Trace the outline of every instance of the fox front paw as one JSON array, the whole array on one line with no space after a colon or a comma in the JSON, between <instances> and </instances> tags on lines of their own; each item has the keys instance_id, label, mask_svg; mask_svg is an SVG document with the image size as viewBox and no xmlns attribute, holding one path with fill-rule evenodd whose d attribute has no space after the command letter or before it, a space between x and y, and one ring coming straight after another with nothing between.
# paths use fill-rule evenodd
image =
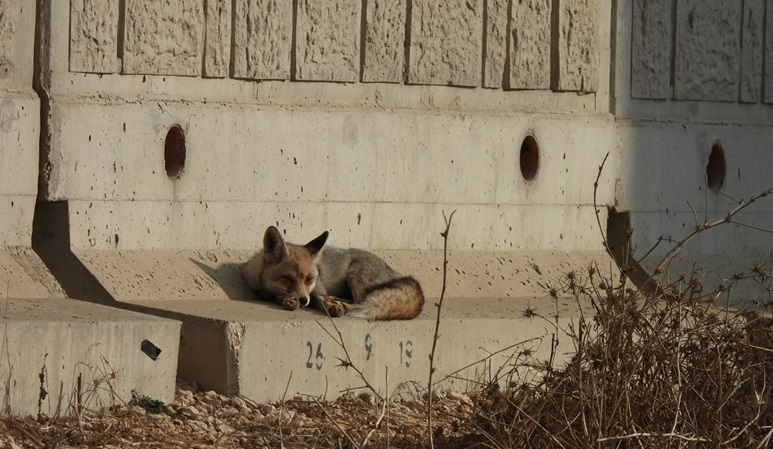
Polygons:
<instances>
[{"instance_id":1,"label":"fox front paw","mask_svg":"<svg viewBox=\"0 0 773 449\"><path fill-rule=\"evenodd\" d=\"M297 310L300 306L298 299L291 297L283 297L285 298L281 298L279 302L285 309L289 311L293 311Z\"/></svg>"},{"instance_id":2,"label":"fox front paw","mask_svg":"<svg viewBox=\"0 0 773 449\"><path fill-rule=\"evenodd\" d=\"M325 308L330 317L340 317L346 314L348 310L347 305L339 301L332 300L326 303Z\"/></svg>"}]
</instances>

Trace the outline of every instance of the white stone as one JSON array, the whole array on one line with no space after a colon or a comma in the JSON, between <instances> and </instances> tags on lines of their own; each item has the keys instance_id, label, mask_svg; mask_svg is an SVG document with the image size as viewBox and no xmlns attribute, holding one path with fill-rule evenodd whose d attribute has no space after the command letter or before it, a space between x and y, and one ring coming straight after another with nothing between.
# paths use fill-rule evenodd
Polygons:
<instances>
[{"instance_id":1,"label":"white stone","mask_svg":"<svg viewBox=\"0 0 773 449\"><path fill-rule=\"evenodd\" d=\"M204 48L205 21L203 4L204 0L126 0L123 74L150 74L199 76L202 71Z\"/></svg>"},{"instance_id":2,"label":"white stone","mask_svg":"<svg viewBox=\"0 0 773 449\"><path fill-rule=\"evenodd\" d=\"M263 0L258 2L250 0L235 0L234 5L234 71L233 76L237 78L250 79L274 79L283 80L290 79L292 43L293 11L293 3L283 0Z\"/></svg>"},{"instance_id":3,"label":"white stone","mask_svg":"<svg viewBox=\"0 0 773 449\"><path fill-rule=\"evenodd\" d=\"M633 12L631 56L631 94L632 98L657 99L667 99L672 97L673 89L671 85L672 35L673 30L672 21L672 0L634 0L633 5Z\"/></svg>"},{"instance_id":4,"label":"white stone","mask_svg":"<svg viewBox=\"0 0 773 449\"><path fill-rule=\"evenodd\" d=\"M492 88L502 88L503 86L507 56L508 22L508 0L489 0L486 4L487 11L486 12L485 47L486 51L484 57L484 72L483 87Z\"/></svg>"},{"instance_id":5,"label":"white stone","mask_svg":"<svg viewBox=\"0 0 773 449\"><path fill-rule=\"evenodd\" d=\"M229 70L231 45L232 5L232 0L208 0L206 3L206 36L204 52L205 56L204 71L204 76L209 77L222 78L228 76Z\"/></svg>"},{"instance_id":6,"label":"white stone","mask_svg":"<svg viewBox=\"0 0 773 449\"><path fill-rule=\"evenodd\" d=\"M424 84L466 86L481 86L481 68L483 0L413 0L412 5L410 32L409 80L410 84Z\"/></svg>"},{"instance_id":7,"label":"white stone","mask_svg":"<svg viewBox=\"0 0 773 449\"><path fill-rule=\"evenodd\" d=\"M741 23L742 3L736 0L714 0L710 2L699 0L682 0L677 3L677 13L675 77L675 98L681 100L724 101L738 101L739 75L741 71L741 31L738 25Z\"/></svg>"},{"instance_id":8,"label":"white stone","mask_svg":"<svg viewBox=\"0 0 773 449\"><path fill-rule=\"evenodd\" d=\"M400 83L403 79L405 47L404 49L406 18L406 0L369 0L366 4L365 43L362 73L362 81L367 82L381 82Z\"/></svg>"},{"instance_id":9,"label":"white stone","mask_svg":"<svg viewBox=\"0 0 773 449\"><path fill-rule=\"evenodd\" d=\"M118 57L119 0L96 1L80 0L72 0L70 16L70 70L77 72L108 73L120 71L121 63Z\"/></svg>"},{"instance_id":10,"label":"white stone","mask_svg":"<svg viewBox=\"0 0 773 449\"><path fill-rule=\"evenodd\" d=\"M600 44L598 33L599 9L598 0L565 0L559 3L558 53L557 90L562 91L595 92L598 86L599 69L599 56L598 49Z\"/></svg>"},{"instance_id":11,"label":"white stone","mask_svg":"<svg viewBox=\"0 0 773 449\"><path fill-rule=\"evenodd\" d=\"M508 85L509 89L549 89L551 80L551 16L552 6L550 0L527 0L512 3L511 31L509 36L510 42L510 64Z\"/></svg>"},{"instance_id":12,"label":"white stone","mask_svg":"<svg viewBox=\"0 0 773 449\"><path fill-rule=\"evenodd\" d=\"M298 0L297 6L296 45L296 79L308 81L324 81L355 82L359 81L360 58L361 0Z\"/></svg>"}]
</instances>

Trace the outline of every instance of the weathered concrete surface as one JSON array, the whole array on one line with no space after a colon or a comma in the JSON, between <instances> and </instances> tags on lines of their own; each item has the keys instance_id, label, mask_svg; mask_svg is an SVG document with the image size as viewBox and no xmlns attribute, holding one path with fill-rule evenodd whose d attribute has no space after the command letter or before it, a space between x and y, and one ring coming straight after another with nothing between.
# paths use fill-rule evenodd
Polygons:
<instances>
[{"instance_id":1,"label":"weathered concrete surface","mask_svg":"<svg viewBox=\"0 0 773 449\"><path fill-rule=\"evenodd\" d=\"M362 82L379 82L400 83L404 80L405 34L406 9L407 7L406 0L371 0L365 3L366 9L364 52L362 71Z\"/></svg>"},{"instance_id":2,"label":"weathered concrete surface","mask_svg":"<svg viewBox=\"0 0 773 449\"><path fill-rule=\"evenodd\" d=\"M151 74L201 76L204 50L205 18L203 0L125 0L126 6L125 33L123 55L123 74Z\"/></svg>"},{"instance_id":3,"label":"weathered concrete surface","mask_svg":"<svg viewBox=\"0 0 773 449\"><path fill-rule=\"evenodd\" d=\"M741 60L741 31L738 25L741 21L742 11L742 3L734 0L719 0L711 2L696 0L682 0L677 3L676 25L675 98L680 100L727 101L737 101Z\"/></svg>"},{"instance_id":4,"label":"weathered concrete surface","mask_svg":"<svg viewBox=\"0 0 773 449\"><path fill-rule=\"evenodd\" d=\"M0 246L0 298L32 299L37 298L64 298L67 297L59 284L29 246Z\"/></svg>"},{"instance_id":5,"label":"weathered concrete surface","mask_svg":"<svg viewBox=\"0 0 773 449\"><path fill-rule=\"evenodd\" d=\"M74 250L78 258L115 299L182 321L180 375L204 387L231 394L242 394L260 401L280 399L292 370L294 376L290 394L324 394L326 376L329 396L337 396L344 388L356 386L359 382L349 373L335 368L340 349L320 325L335 333L328 320L317 311L307 310L288 312L270 303L258 300L242 280L240 268L253 252L203 251L174 252L144 251L100 251ZM458 251L450 254L447 294L452 297L444 315L440 351L437 379L482 359L492 352L522 341L530 348L540 347L535 356L544 362L549 354L550 334L554 332L553 315L558 312L561 326L578 317L578 303L564 296L555 301L549 295L550 286L565 282L570 272L583 279L591 265L603 271L612 263L604 252L498 252ZM435 309L431 305L441 291L442 252L380 251L380 255L398 270L415 275L422 283L428 302L420 318L407 322L373 323L347 318L336 320L352 357L379 388L383 388L383 370L388 365L391 387L405 381L417 381L427 374L427 356L433 333ZM522 315L528 309L534 309L538 316L529 320ZM469 386L466 382L444 383L462 389ZM114 275L131 269L132 277ZM472 371L464 371L461 376L472 376Z\"/></svg>"},{"instance_id":6,"label":"weathered concrete surface","mask_svg":"<svg viewBox=\"0 0 773 449\"><path fill-rule=\"evenodd\" d=\"M0 381L3 385L1 415L43 415L54 417L73 414L78 403L89 409L97 410L128 401L133 390L166 402L173 400L177 362L179 322L94 305L70 299L20 299L6 298L0 318L0 331L3 349L0 353Z\"/></svg>"},{"instance_id":7,"label":"weathered concrete surface","mask_svg":"<svg viewBox=\"0 0 773 449\"><path fill-rule=\"evenodd\" d=\"M16 50L16 45L20 40L17 35L17 31L19 26L21 11L21 2L9 0L0 1L0 80L7 78L13 74L16 70L14 65L20 62Z\"/></svg>"},{"instance_id":8,"label":"weathered concrete surface","mask_svg":"<svg viewBox=\"0 0 773 449\"><path fill-rule=\"evenodd\" d=\"M558 18L558 39L553 44L558 46L558 61L556 90L563 91L595 92L598 88L599 66L599 0L567 0L559 3Z\"/></svg>"},{"instance_id":9,"label":"weathered concrete surface","mask_svg":"<svg viewBox=\"0 0 773 449\"><path fill-rule=\"evenodd\" d=\"M484 70L483 87L490 88L502 88L504 84L505 66L507 62L508 36L508 26L509 22L508 11L508 2L505 0L492 0L486 2L484 47L485 51L483 72Z\"/></svg>"},{"instance_id":10,"label":"weathered concrete surface","mask_svg":"<svg viewBox=\"0 0 773 449\"><path fill-rule=\"evenodd\" d=\"M764 35L764 22L765 0L750 0L743 3L741 57L740 101L748 103L758 103L761 99L761 88Z\"/></svg>"},{"instance_id":11,"label":"weathered concrete surface","mask_svg":"<svg viewBox=\"0 0 773 449\"><path fill-rule=\"evenodd\" d=\"M396 249L424 249L441 247L431 228L441 229L443 210L460 209L456 219L463 237L454 242L455 248L494 249L599 249L592 204L594 179L601 159L616 139L613 124L607 117L588 115L585 122L567 122L563 115L522 114L494 116L483 113L433 113L371 109L313 108L294 110L280 107L209 103L165 102L110 105L53 101L51 166L44 195L50 200L69 200L74 213L74 247L98 249L245 249L259 246L266 226L277 221L293 235L303 231L331 229L347 237L338 245ZM163 144L168 128L178 122L184 127L188 156L184 175L173 183L163 170ZM535 135L543 149L537 183L524 184L519 167L520 145L527 133ZM599 202L610 201L613 193L613 181L607 180L600 185ZM550 219L532 220L535 211ZM297 133L300 124L313 132Z\"/></svg>"},{"instance_id":12,"label":"weathered concrete surface","mask_svg":"<svg viewBox=\"0 0 773 449\"><path fill-rule=\"evenodd\" d=\"M119 72L121 68L121 61L118 57L119 9L119 0L98 1L80 0L72 0L70 15L70 70L74 72L108 73Z\"/></svg>"},{"instance_id":13,"label":"weathered concrete surface","mask_svg":"<svg viewBox=\"0 0 773 449\"><path fill-rule=\"evenodd\" d=\"M355 82L359 80L361 15L362 0L298 0L297 6L296 45L296 79L308 81L326 81Z\"/></svg>"},{"instance_id":14,"label":"weathered concrete surface","mask_svg":"<svg viewBox=\"0 0 773 449\"><path fill-rule=\"evenodd\" d=\"M291 2L279 0L270 0L262 2L257 2L245 0L238 0L234 2L233 64L234 78L257 79L278 79L282 80L290 78L293 22L293 6Z\"/></svg>"},{"instance_id":15,"label":"weathered concrete surface","mask_svg":"<svg viewBox=\"0 0 773 449\"><path fill-rule=\"evenodd\" d=\"M634 0L633 5L631 60L631 97L649 99L667 99L672 97L673 91L671 84L671 67L673 36L672 15L672 0Z\"/></svg>"},{"instance_id":16,"label":"weathered concrete surface","mask_svg":"<svg viewBox=\"0 0 773 449\"><path fill-rule=\"evenodd\" d=\"M510 67L509 88L514 89L549 89L551 80L551 17L552 5L550 0L532 0L523 2L514 2L512 6L511 31L509 36L510 42Z\"/></svg>"},{"instance_id":17,"label":"weathered concrete surface","mask_svg":"<svg viewBox=\"0 0 773 449\"><path fill-rule=\"evenodd\" d=\"M206 5L205 17L206 25L204 56L204 71L203 75L206 77L221 78L228 76L231 57L232 15L232 0L207 0Z\"/></svg>"},{"instance_id":18,"label":"weathered concrete surface","mask_svg":"<svg viewBox=\"0 0 773 449\"><path fill-rule=\"evenodd\" d=\"M414 0L412 4L410 31L409 83L462 86L481 86L481 69L483 0L463 0L442 1L436 0Z\"/></svg>"},{"instance_id":19,"label":"weathered concrete surface","mask_svg":"<svg viewBox=\"0 0 773 449\"><path fill-rule=\"evenodd\" d=\"M766 8L766 22L764 46L764 58L765 62L763 83L764 87L764 103L773 103L773 25L773 7L770 0L768 0Z\"/></svg>"}]
</instances>

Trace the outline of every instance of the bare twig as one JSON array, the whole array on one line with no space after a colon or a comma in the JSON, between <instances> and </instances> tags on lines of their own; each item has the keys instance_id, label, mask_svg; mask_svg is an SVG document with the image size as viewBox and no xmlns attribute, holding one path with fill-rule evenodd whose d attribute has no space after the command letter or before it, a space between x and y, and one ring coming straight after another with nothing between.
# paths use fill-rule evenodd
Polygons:
<instances>
[{"instance_id":1,"label":"bare twig","mask_svg":"<svg viewBox=\"0 0 773 449\"><path fill-rule=\"evenodd\" d=\"M441 292L439 300L435 305L437 310L432 347L429 356L428 392L427 417L427 428L430 447L434 449L433 431L432 426L433 382L432 380L435 369L434 364L436 347L439 336L439 331L442 305L444 300L447 283L447 271L448 259L447 255L448 249L448 241L452 218L456 212L456 209L447 217L443 212L443 216L445 223L445 229L441 234L444 241L443 264L443 274Z\"/></svg>"}]
</instances>

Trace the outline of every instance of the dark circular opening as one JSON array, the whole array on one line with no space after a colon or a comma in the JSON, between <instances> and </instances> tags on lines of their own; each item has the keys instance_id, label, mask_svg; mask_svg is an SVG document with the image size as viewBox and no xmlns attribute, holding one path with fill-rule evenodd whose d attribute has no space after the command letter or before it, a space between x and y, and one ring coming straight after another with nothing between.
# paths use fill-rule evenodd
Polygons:
<instances>
[{"instance_id":1,"label":"dark circular opening","mask_svg":"<svg viewBox=\"0 0 773 449\"><path fill-rule=\"evenodd\" d=\"M186 154L186 150L184 134L182 128L178 125L173 125L168 132L165 140L164 153L165 167L168 177L173 180L178 179L182 174L185 162Z\"/></svg>"},{"instance_id":2,"label":"dark circular opening","mask_svg":"<svg viewBox=\"0 0 773 449\"><path fill-rule=\"evenodd\" d=\"M724 183L726 174L726 161L723 148L720 143L715 143L712 148L706 168L706 176L708 188L713 191L717 191L721 189Z\"/></svg>"},{"instance_id":3,"label":"dark circular opening","mask_svg":"<svg viewBox=\"0 0 773 449\"><path fill-rule=\"evenodd\" d=\"M536 140L533 135L527 135L524 139L520 151L520 167L523 178L528 183L533 182L538 172L539 166L539 148Z\"/></svg>"}]
</instances>

